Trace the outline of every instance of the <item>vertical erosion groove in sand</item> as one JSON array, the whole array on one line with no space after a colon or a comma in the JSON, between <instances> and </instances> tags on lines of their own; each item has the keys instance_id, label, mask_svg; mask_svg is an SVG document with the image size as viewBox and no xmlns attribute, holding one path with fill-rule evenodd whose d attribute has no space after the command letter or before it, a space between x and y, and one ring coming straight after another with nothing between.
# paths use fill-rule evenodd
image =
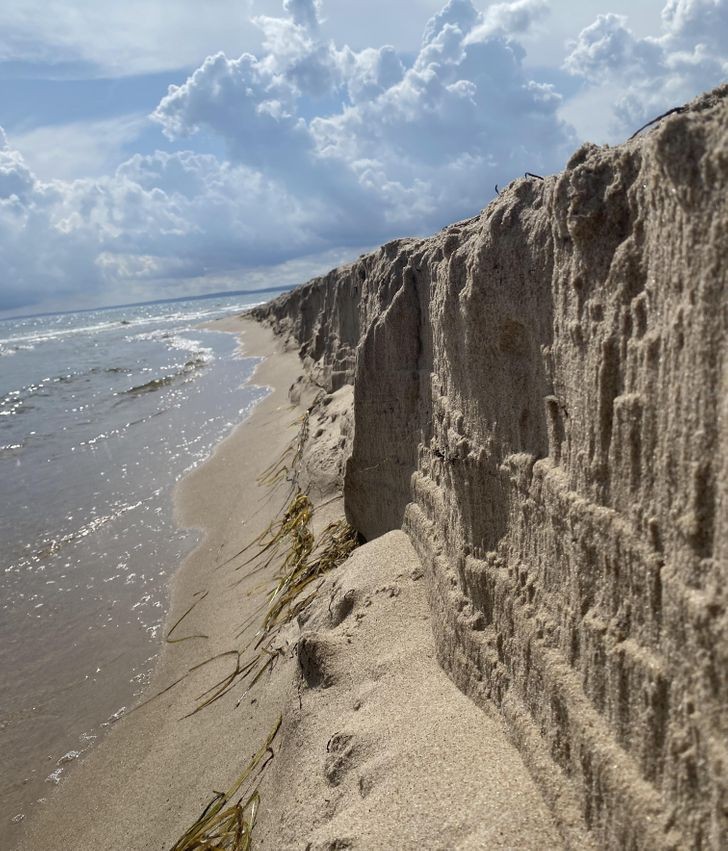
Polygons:
<instances>
[{"instance_id":1,"label":"vertical erosion groove in sand","mask_svg":"<svg viewBox=\"0 0 728 851\"><path fill-rule=\"evenodd\" d=\"M699 98L646 133L614 149L583 145L558 177L517 179L477 217L451 226L433 238L397 240L254 311L255 316L298 347L313 380L330 391L354 385L354 437L345 477L346 515L368 540L403 526L426 569L438 658L460 688L483 706L495 703L562 825L584 824L598 845L611 848L727 847L728 633L726 606L728 551L728 435L727 380L728 86Z\"/></svg>"}]
</instances>

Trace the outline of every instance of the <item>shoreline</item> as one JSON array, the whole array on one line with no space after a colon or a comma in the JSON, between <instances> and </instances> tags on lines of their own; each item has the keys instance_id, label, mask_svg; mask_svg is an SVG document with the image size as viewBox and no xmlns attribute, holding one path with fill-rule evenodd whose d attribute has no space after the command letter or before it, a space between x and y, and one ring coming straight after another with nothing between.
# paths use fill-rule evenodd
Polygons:
<instances>
[{"instance_id":1,"label":"shoreline","mask_svg":"<svg viewBox=\"0 0 728 851\"><path fill-rule=\"evenodd\" d=\"M187 305L178 315L130 315L129 325L107 321L96 331L74 318L71 339L38 344L41 351L18 356L19 415L2 417L3 426L18 438L18 452L3 460L3 479L7 496L3 519L3 616L0 620L0 662L5 690L0 709L0 729L6 765L0 785L0 804L10 843L18 833L20 822L33 820L55 789L106 736L121 715L141 700L162 648L171 577L199 542L200 534L175 521L174 492L181 479L206 460L268 391L249 380L260 359L240 357L238 334L206 329L199 323L211 321L210 310ZM229 316L242 310L229 299L214 316ZM63 381L56 374L53 346L66 366Z\"/></svg>"},{"instance_id":2,"label":"shoreline","mask_svg":"<svg viewBox=\"0 0 728 851\"><path fill-rule=\"evenodd\" d=\"M519 848L563 847L555 822L500 720L485 713L460 692L439 666L427 603L427 584L415 550L404 532L394 532L359 547L341 566L317 579L311 604L276 634L277 663L250 692L241 684L199 713L188 717L203 693L231 673L230 656L242 623L258 610L261 590L275 574L275 565L255 575L255 587L245 586L230 559L272 522L285 496L258 485L257 477L281 456L295 435L290 427L307 410L312 434L305 442L300 470L317 508L312 528L317 536L328 522L342 519L342 502L338 499L341 470L331 460L344 457L344 443L351 438L351 386L326 395L310 407L289 402L289 389L304 371L300 360L269 329L250 320L225 320L240 329L246 356L264 357L253 377L273 389L215 450L208 460L181 481L174 499L179 522L202 529L202 539L171 580L167 628L183 641L164 645L145 700L125 716L24 829L15 850L97 851L101 847L123 851L167 851L194 822L217 790L230 788L279 719L283 721L273 746L275 757L259 779L260 809L253 836L253 847L270 849L399 848ZM296 386L307 403L312 387L304 380Z\"/></svg>"},{"instance_id":3,"label":"shoreline","mask_svg":"<svg viewBox=\"0 0 728 851\"><path fill-rule=\"evenodd\" d=\"M234 646L236 594L226 595L215 573L220 561L238 551L269 523L276 504L258 505L256 478L274 456L281 453L293 435L289 427L296 415L287 397L288 387L302 371L296 354L283 352L271 331L235 315L215 322L214 329L238 334L240 347L246 357L263 357L248 382L270 387L272 391L216 446L206 461L179 481L173 496L173 512L176 524L198 531L199 541L170 578L165 632L206 589L208 593L180 625L179 636L203 634L210 638L162 644L152 677L143 697L50 795L43 809L21 824L14 840L16 849L108 847L108 822L119 825L119 836L125 836L125 848L165 847L160 838L170 845L216 789L226 784L236 772L239 759L233 754L254 750L267 723L260 712L247 720L256 728L246 737L233 713L224 713L241 741L229 744L230 760L219 758L222 745L211 734L219 729L214 708L179 723L184 738L198 759L191 778L188 763L174 744L178 738L175 720L194 708L194 697L226 673L224 661L212 664L153 701L144 703L195 665ZM129 792L139 778L146 779L144 791ZM104 824L97 823L95 813L104 812ZM206 740L209 754L202 758ZM248 602L239 594L241 607ZM241 608L239 622L246 615Z\"/></svg>"}]
</instances>

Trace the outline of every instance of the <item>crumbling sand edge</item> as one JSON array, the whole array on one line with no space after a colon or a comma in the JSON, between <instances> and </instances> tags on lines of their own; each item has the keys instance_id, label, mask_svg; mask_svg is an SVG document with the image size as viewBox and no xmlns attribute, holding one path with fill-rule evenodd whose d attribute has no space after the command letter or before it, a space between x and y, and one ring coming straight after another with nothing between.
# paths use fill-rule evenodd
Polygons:
<instances>
[{"instance_id":1,"label":"crumbling sand edge","mask_svg":"<svg viewBox=\"0 0 728 851\"><path fill-rule=\"evenodd\" d=\"M427 570L439 660L461 688L484 706L498 706L567 833L579 821L602 848L721 848L728 844L727 806L728 628L726 616L728 549L728 339L726 251L728 180L728 87L722 86L618 149L583 145L558 177L517 180L479 216L450 227L428 240L398 240L253 312L296 346L314 379L331 390L354 384L354 435L345 477L346 514L369 539L404 526Z\"/></svg>"}]
</instances>

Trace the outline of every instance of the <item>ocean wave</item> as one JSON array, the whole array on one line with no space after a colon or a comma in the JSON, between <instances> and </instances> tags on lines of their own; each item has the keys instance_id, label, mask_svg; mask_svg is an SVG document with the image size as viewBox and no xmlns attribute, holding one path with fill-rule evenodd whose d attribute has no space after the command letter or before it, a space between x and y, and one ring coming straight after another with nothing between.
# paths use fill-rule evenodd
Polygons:
<instances>
[{"instance_id":1,"label":"ocean wave","mask_svg":"<svg viewBox=\"0 0 728 851\"><path fill-rule=\"evenodd\" d=\"M0 445L0 457L7 455L15 455L19 452L24 448L24 442L15 443L4 445Z\"/></svg>"},{"instance_id":2,"label":"ocean wave","mask_svg":"<svg viewBox=\"0 0 728 851\"><path fill-rule=\"evenodd\" d=\"M71 336L76 336L80 334L90 334L102 332L111 329L118 328L120 324L118 321L97 323L93 325L60 328L53 330L38 330L28 333L11 336L0 340L0 348L8 347L16 351L29 348L34 348L37 344L56 340Z\"/></svg>"},{"instance_id":3,"label":"ocean wave","mask_svg":"<svg viewBox=\"0 0 728 851\"><path fill-rule=\"evenodd\" d=\"M191 373L203 368L208 365L213 358L212 351L203 349L199 351L188 348L188 351L194 351L194 356L181 365L176 371L166 375L154 378L142 384L133 387L125 391L123 395L129 395L136 396L159 390L169 386L179 381L189 380Z\"/></svg>"},{"instance_id":4,"label":"ocean wave","mask_svg":"<svg viewBox=\"0 0 728 851\"><path fill-rule=\"evenodd\" d=\"M208 362L214 359L213 350L209 347L204 346L200 340L192 339L182 336L184 330L192 331L192 329L177 329L173 330L155 329L156 330L127 337L126 340L130 342L139 341L151 341L162 342L173 350L188 352Z\"/></svg>"},{"instance_id":5,"label":"ocean wave","mask_svg":"<svg viewBox=\"0 0 728 851\"><path fill-rule=\"evenodd\" d=\"M36 347L30 343L24 343L10 344L9 341L4 341L0 343L0 357L5 357L14 355L20 351L31 351Z\"/></svg>"},{"instance_id":6,"label":"ocean wave","mask_svg":"<svg viewBox=\"0 0 728 851\"><path fill-rule=\"evenodd\" d=\"M0 417L11 416L27 412L32 406L29 401L36 396L49 396L54 385L69 383L86 373L77 372L54 376L49 376L39 381L8 391L4 396L0 397Z\"/></svg>"},{"instance_id":7,"label":"ocean wave","mask_svg":"<svg viewBox=\"0 0 728 851\"><path fill-rule=\"evenodd\" d=\"M52 319L43 318L23 321L21 327L27 325L21 332L0 339L0 357L14 354L19 351L32 349L38 344L46 343L80 335L94 335L116 330L139 328L150 325L161 325L197 323L214 317L241 312L256 305L247 302L242 304L232 305L217 305L204 309L181 311L166 314L152 311L159 305L150 306L152 310L135 316L92 321L79 325L70 324L59 327L48 327L48 322L52 321L57 326L61 322L74 322L71 316Z\"/></svg>"},{"instance_id":8,"label":"ocean wave","mask_svg":"<svg viewBox=\"0 0 728 851\"><path fill-rule=\"evenodd\" d=\"M125 391L124 390L125 395L139 395L157 390L169 385L175 381L179 377L179 373L153 379L143 384L135 386Z\"/></svg>"},{"instance_id":9,"label":"ocean wave","mask_svg":"<svg viewBox=\"0 0 728 851\"><path fill-rule=\"evenodd\" d=\"M187 315L179 314L175 318L156 315L141 316L131 319L117 319L75 326L71 325L58 328L42 328L0 339L0 353L15 353L16 351L34 348L37 344L61 340L80 335L95 335L114 330L125 329L169 322L187 321Z\"/></svg>"}]
</instances>

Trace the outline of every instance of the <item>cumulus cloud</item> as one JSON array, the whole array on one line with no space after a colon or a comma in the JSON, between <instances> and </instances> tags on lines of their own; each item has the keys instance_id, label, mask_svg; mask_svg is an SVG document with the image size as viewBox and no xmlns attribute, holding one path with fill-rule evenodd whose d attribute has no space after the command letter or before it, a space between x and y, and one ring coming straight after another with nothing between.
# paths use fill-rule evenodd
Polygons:
<instances>
[{"instance_id":1,"label":"cumulus cloud","mask_svg":"<svg viewBox=\"0 0 728 851\"><path fill-rule=\"evenodd\" d=\"M547 0L515 0L515 2L496 3L488 7L482 21L474 30L473 38L481 39L490 35L507 34L505 35L523 34L527 32L535 22L545 17L549 11L549 5Z\"/></svg>"},{"instance_id":2,"label":"cumulus cloud","mask_svg":"<svg viewBox=\"0 0 728 851\"><path fill-rule=\"evenodd\" d=\"M169 281L234 273L243 268L273 265L319 249L322 245L308 225L309 212L283 188L244 167L221 162L215 156L181 152L132 157L111 176L95 180L41 182L28 168L20 154L8 145L3 133L0 151L0 268L4 269L0 289L1 309L34 305L50 298L71 298L82 294L97 299L110 291L122 296L126 288L146 281L148 285L160 285Z\"/></svg>"},{"instance_id":3,"label":"cumulus cloud","mask_svg":"<svg viewBox=\"0 0 728 851\"><path fill-rule=\"evenodd\" d=\"M317 31L319 24L320 2L317 0L284 0L283 5L284 10L289 14L294 24L302 27L312 32Z\"/></svg>"},{"instance_id":4,"label":"cumulus cloud","mask_svg":"<svg viewBox=\"0 0 728 851\"><path fill-rule=\"evenodd\" d=\"M196 134L223 141L226 158L183 150L133 156L111 173L93 179L43 180L0 131L0 309L77 297L95 303L156 296L174 286L244 287L246 281L281 283L274 270L317 270L314 264L355 253L398 235L430 232L448 222L477 212L493 195L492 187L526 171L545 173L559 168L578 139L563 118L564 101L554 86L527 69L522 38L548 11L544 0L496 2L480 13L470 0L451 0L426 23L417 54L406 56L390 45L356 48L328 39L320 0L283 0L283 15L255 17L263 49L234 56L216 53L204 60L182 85L169 87L152 116L171 144L185 147ZM669 0L663 12L659 36L637 38L624 17L607 14L582 31L566 57L566 69L583 80L583 97L598 102L606 91L620 121L638 123L642 115L681 102L725 75L726 0Z\"/></svg>"},{"instance_id":5,"label":"cumulus cloud","mask_svg":"<svg viewBox=\"0 0 728 851\"><path fill-rule=\"evenodd\" d=\"M310 2L289 19L257 18L268 52L259 58L249 54L234 60L221 55L209 59L183 86L172 87L153 115L171 139L208 129L225 138L231 158L253 168L264 167L281 181L337 210L337 221L350 223L344 234L366 233L369 241L389 233L428 229L482 207L494 182L521 171L556 168L572 141L567 128L556 115L561 99L552 87L531 80L523 65L524 53L512 34L524 31L545 6L540 0L518 0L493 6L484 18L469 0L452 0L425 25L421 50L408 68L391 46L356 51L323 39L317 31L318 9ZM341 105L330 113L304 117L313 99L325 96Z\"/></svg>"},{"instance_id":6,"label":"cumulus cloud","mask_svg":"<svg viewBox=\"0 0 728 851\"><path fill-rule=\"evenodd\" d=\"M10 147L4 130L0 126L0 203L5 203L19 201L26 198L32 190L34 182L34 177L27 166L20 152Z\"/></svg>"},{"instance_id":7,"label":"cumulus cloud","mask_svg":"<svg viewBox=\"0 0 728 851\"><path fill-rule=\"evenodd\" d=\"M422 40L423 48L432 43L442 32L448 26L455 27L464 33L469 32L479 21L481 17L470 0L449 0L444 8L434 16L430 18L425 27Z\"/></svg>"},{"instance_id":8,"label":"cumulus cloud","mask_svg":"<svg viewBox=\"0 0 728 851\"><path fill-rule=\"evenodd\" d=\"M81 121L35 127L13 133L13 146L22 152L26 164L39 178L72 180L85 177L99 177L114 169L123 157L124 148L132 145L150 122L145 114L130 114L107 119Z\"/></svg>"},{"instance_id":9,"label":"cumulus cloud","mask_svg":"<svg viewBox=\"0 0 728 851\"><path fill-rule=\"evenodd\" d=\"M668 0L661 14L662 31L660 35L639 38L631 31L627 16L611 14L600 15L594 23L582 30L576 41L572 43L564 64L565 70L589 82L589 95L600 109L608 103L613 116L612 130L617 137L667 109L679 105L701 91L713 87L728 77L728 0Z\"/></svg>"}]
</instances>

